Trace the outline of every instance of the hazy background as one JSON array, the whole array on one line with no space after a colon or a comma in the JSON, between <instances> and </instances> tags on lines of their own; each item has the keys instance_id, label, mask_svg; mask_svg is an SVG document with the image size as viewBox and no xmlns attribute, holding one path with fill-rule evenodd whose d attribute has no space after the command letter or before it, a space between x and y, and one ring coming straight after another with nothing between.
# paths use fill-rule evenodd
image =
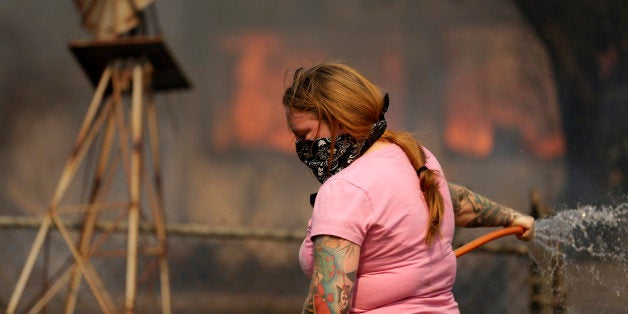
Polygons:
<instances>
[{"instance_id":1,"label":"hazy background","mask_svg":"<svg viewBox=\"0 0 628 314\"><path fill-rule=\"evenodd\" d=\"M197 221L232 224L255 223L296 228L308 214L307 194L318 186L295 156L280 104L286 71L328 60L341 60L361 70L391 96L390 128L419 132L421 141L440 158L449 180L470 186L496 200L526 212L528 205L528 192L533 188L541 189L549 200L562 185L561 156L565 153L554 85L547 55L511 4L501 1L380 2L376 1L321 2L244 1L214 2L203 1L163 2L157 4L161 28L169 46L193 85L193 90L158 95L169 220L174 221ZM69 41L90 38L82 29L72 1L1 1L2 122L3 208L29 211L35 215L48 202L94 90L66 45Z\"/></svg>"},{"instance_id":2,"label":"hazy background","mask_svg":"<svg viewBox=\"0 0 628 314\"><path fill-rule=\"evenodd\" d=\"M538 188L545 203L561 206L560 191L565 187L565 143L554 76L546 50L511 2L498 0L456 1L187 1L157 1L158 21L167 44L192 84L192 89L158 95L167 218L169 222L192 222L218 226L238 226L303 230L310 214L308 197L319 185L295 156L280 102L288 71L322 61L339 60L357 68L390 95L389 128L417 132L420 141L438 157L450 181L466 185L496 201L527 213L530 207L529 192ZM80 20L72 1L0 1L0 214L43 216L94 90L67 46L69 41L91 38L80 26ZM174 287L211 286L213 279L188 273L196 261L216 263L222 273L256 277L252 264L267 263L279 274L299 275L296 263L297 246L287 249L263 242L234 246L224 242L208 247L190 243L173 246L171 255ZM67 199L80 199L86 192L78 186ZM462 230L469 239L486 231ZM494 287L502 291L507 283L501 282Z\"/></svg>"}]
</instances>

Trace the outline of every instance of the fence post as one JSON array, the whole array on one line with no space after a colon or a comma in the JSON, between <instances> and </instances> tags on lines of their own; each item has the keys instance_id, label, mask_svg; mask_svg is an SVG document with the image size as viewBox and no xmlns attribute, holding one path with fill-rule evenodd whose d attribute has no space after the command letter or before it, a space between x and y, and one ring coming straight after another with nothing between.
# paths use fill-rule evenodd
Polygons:
<instances>
[{"instance_id":1,"label":"fence post","mask_svg":"<svg viewBox=\"0 0 628 314\"><path fill-rule=\"evenodd\" d=\"M539 314L566 313L565 302L565 295L563 275L564 260L562 254L554 254L550 257L549 264L555 267L551 270L545 270L533 260L531 260L529 281L530 283L530 313ZM536 219L549 217L552 213L552 210L542 204L538 190L534 190L530 193L531 209L531 214Z\"/></svg>"}]
</instances>

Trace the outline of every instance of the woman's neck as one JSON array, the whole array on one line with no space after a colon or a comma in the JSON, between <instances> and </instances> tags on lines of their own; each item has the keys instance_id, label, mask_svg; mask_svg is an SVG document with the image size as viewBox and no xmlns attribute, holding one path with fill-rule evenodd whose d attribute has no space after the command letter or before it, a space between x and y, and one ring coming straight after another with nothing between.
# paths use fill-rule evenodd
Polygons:
<instances>
[{"instance_id":1,"label":"woman's neck","mask_svg":"<svg viewBox=\"0 0 628 314\"><path fill-rule=\"evenodd\" d=\"M392 143L385 141L381 140L376 141L372 146L368 148L366 152L363 154L368 154L383 148L386 147Z\"/></svg>"}]
</instances>

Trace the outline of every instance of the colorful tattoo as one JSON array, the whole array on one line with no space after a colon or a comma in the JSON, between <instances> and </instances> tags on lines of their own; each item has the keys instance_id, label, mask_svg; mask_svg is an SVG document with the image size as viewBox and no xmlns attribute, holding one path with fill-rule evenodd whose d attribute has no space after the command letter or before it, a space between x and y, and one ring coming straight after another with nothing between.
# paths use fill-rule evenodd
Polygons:
<instances>
[{"instance_id":1,"label":"colorful tattoo","mask_svg":"<svg viewBox=\"0 0 628 314\"><path fill-rule=\"evenodd\" d=\"M359 246L349 241L340 238L329 236L319 236L314 239L314 263L312 279L309 294L304 307L303 313L349 313L351 302L353 295L359 257Z\"/></svg>"},{"instance_id":2,"label":"colorful tattoo","mask_svg":"<svg viewBox=\"0 0 628 314\"><path fill-rule=\"evenodd\" d=\"M498 204L483 196L471 191L464 187L450 183L449 186L455 216L472 211L474 217L471 221L467 223L466 227L487 227L508 226L521 214L510 208Z\"/></svg>"}]
</instances>

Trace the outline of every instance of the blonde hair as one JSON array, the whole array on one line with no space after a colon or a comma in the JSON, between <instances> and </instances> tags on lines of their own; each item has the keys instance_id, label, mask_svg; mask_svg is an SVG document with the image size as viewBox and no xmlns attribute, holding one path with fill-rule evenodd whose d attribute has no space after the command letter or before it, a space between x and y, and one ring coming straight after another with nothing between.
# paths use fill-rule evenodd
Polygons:
<instances>
[{"instance_id":1,"label":"blonde hair","mask_svg":"<svg viewBox=\"0 0 628 314\"><path fill-rule=\"evenodd\" d=\"M354 69L342 63L323 63L307 69L299 68L294 73L292 84L285 90L282 101L284 106L289 110L316 113L320 122L329 125L332 141L337 137L340 127L359 142L368 138L374 124L378 121L384 105L382 92L375 85ZM426 243L431 244L435 236L439 234L444 208L442 196L439 190L438 172L431 170L421 172L419 176L421 189L429 209L429 220L427 228ZM420 145L410 133L387 130L380 139L395 144L401 147L411 162L416 171L425 165L425 155Z\"/></svg>"}]
</instances>

